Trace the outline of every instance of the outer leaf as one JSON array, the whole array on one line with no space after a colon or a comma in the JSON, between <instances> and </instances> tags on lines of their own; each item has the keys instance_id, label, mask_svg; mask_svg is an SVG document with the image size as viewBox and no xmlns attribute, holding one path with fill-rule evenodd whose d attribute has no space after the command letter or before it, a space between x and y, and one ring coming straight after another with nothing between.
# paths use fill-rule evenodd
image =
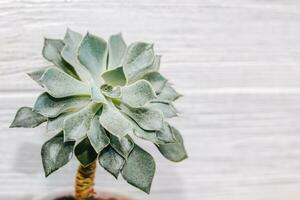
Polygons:
<instances>
[{"instance_id":1,"label":"outer leaf","mask_svg":"<svg viewBox=\"0 0 300 200\"><path fill-rule=\"evenodd\" d=\"M66 45L75 46L73 47L77 46L78 46L78 45L82 39L82 35L79 33L74 31L69 28L68 27L65 35L63 41L65 44Z\"/></svg>"},{"instance_id":2,"label":"outer leaf","mask_svg":"<svg viewBox=\"0 0 300 200\"><path fill-rule=\"evenodd\" d=\"M107 71L102 74L102 77L105 83L109 85L116 86L121 86L125 85L127 81L126 80L125 73L124 75L123 67L118 67L111 70Z\"/></svg>"},{"instance_id":3,"label":"outer leaf","mask_svg":"<svg viewBox=\"0 0 300 200\"><path fill-rule=\"evenodd\" d=\"M82 65L84 65L88 70L96 82L97 83L101 83L100 76L105 69L106 69L107 57L108 56L107 43L101 38L96 36L89 33L87 33L84 37L79 47L78 52L78 58Z\"/></svg>"},{"instance_id":4,"label":"outer leaf","mask_svg":"<svg viewBox=\"0 0 300 200\"><path fill-rule=\"evenodd\" d=\"M99 161L100 165L110 173L116 178L118 178L118 176L123 166L125 161L123 157L116 152L111 146L106 147L101 153L99 157Z\"/></svg>"},{"instance_id":5,"label":"outer leaf","mask_svg":"<svg viewBox=\"0 0 300 200\"><path fill-rule=\"evenodd\" d=\"M110 135L110 144L114 149L115 150L122 156L126 159L134 147L134 141L129 137L131 136L127 135L121 138L119 138L111 134Z\"/></svg>"},{"instance_id":6,"label":"outer leaf","mask_svg":"<svg viewBox=\"0 0 300 200\"><path fill-rule=\"evenodd\" d=\"M48 90L49 94L54 97L59 98L70 96L79 95L88 95L90 94L90 90L89 86L80 81L77 80L60 70L55 68L49 68L43 75L40 80L40 81L44 87Z\"/></svg>"},{"instance_id":7,"label":"outer leaf","mask_svg":"<svg viewBox=\"0 0 300 200\"><path fill-rule=\"evenodd\" d=\"M121 33L118 33L118 34L110 36L108 43L109 55L108 69L113 69L122 65L122 61L126 52L126 48L127 48L126 44L124 41Z\"/></svg>"},{"instance_id":8,"label":"outer leaf","mask_svg":"<svg viewBox=\"0 0 300 200\"><path fill-rule=\"evenodd\" d=\"M176 139L170 125L166 122L164 123L164 127L163 129L156 132L157 138L160 142L161 143L172 143L176 141Z\"/></svg>"},{"instance_id":9,"label":"outer leaf","mask_svg":"<svg viewBox=\"0 0 300 200\"><path fill-rule=\"evenodd\" d=\"M108 146L110 142L110 140L106 134L104 129L100 124L99 120L99 116L94 116L90 125L90 128L88 132L87 131L87 135L91 144L98 155L106 146Z\"/></svg>"},{"instance_id":10,"label":"outer leaf","mask_svg":"<svg viewBox=\"0 0 300 200\"><path fill-rule=\"evenodd\" d=\"M181 161L187 158L187 154L185 149L182 137L179 132L178 130L173 127L171 127L176 138L176 142L174 143L170 143L157 145L157 146L159 150L162 154L163 156L172 161L177 162Z\"/></svg>"},{"instance_id":11,"label":"outer leaf","mask_svg":"<svg viewBox=\"0 0 300 200\"><path fill-rule=\"evenodd\" d=\"M43 53L44 58L51 62L68 74L73 77L75 78L79 78L78 77L73 67L64 61L61 55L61 52L64 46L64 42L61 40L53 39L49 39L45 38L44 42Z\"/></svg>"},{"instance_id":12,"label":"outer leaf","mask_svg":"<svg viewBox=\"0 0 300 200\"><path fill-rule=\"evenodd\" d=\"M38 97L33 109L34 111L43 115L47 117L53 118L56 117L62 113L67 112L73 111L77 111L85 106L90 103L90 101L88 97L83 97L85 96L79 97L70 97L60 98L58 99L51 96L47 93L43 93Z\"/></svg>"},{"instance_id":13,"label":"outer leaf","mask_svg":"<svg viewBox=\"0 0 300 200\"><path fill-rule=\"evenodd\" d=\"M167 83L164 87L161 92L158 96L158 99L161 100L165 101L169 101L169 102L177 100L178 98L182 96L183 95L181 95L175 91L175 90L171 85Z\"/></svg>"},{"instance_id":14,"label":"outer leaf","mask_svg":"<svg viewBox=\"0 0 300 200\"><path fill-rule=\"evenodd\" d=\"M64 142L63 138L63 134L62 132L57 135L49 140L42 146L42 150L41 152L43 165L46 177L50 175L53 172L62 167L70 161L72 157L73 153L74 142Z\"/></svg>"},{"instance_id":15,"label":"outer leaf","mask_svg":"<svg viewBox=\"0 0 300 200\"><path fill-rule=\"evenodd\" d=\"M129 117L127 116L128 121L130 121L130 122L133 127L133 131L134 135L135 135L140 138L146 140L153 142L151 143L159 144L160 142L157 138L156 131L147 131L138 126L138 124L133 120Z\"/></svg>"},{"instance_id":16,"label":"outer leaf","mask_svg":"<svg viewBox=\"0 0 300 200\"><path fill-rule=\"evenodd\" d=\"M118 137L122 137L132 132L132 127L130 123L129 122L112 103L110 103L106 105L103 105L103 108L102 113L100 117L100 123L106 130L115 135Z\"/></svg>"},{"instance_id":17,"label":"outer leaf","mask_svg":"<svg viewBox=\"0 0 300 200\"><path fill-rule=\"evenodd\" d=\"M47 118L40 114L33 111L32 112L32 108L28 107L21 107L17 112L15 117L11 125L10 124L10 128L18 127L29 128L33 128L39 125L47 120Z\"/></svg>"},{"instance_id":18,"label":"outer leaf","mask_svg":"<svg viewBox=\"0 0 300 200\"><path fill-rule=\"evenodd\" d=\"M153 71L159 71L161 59L161 56L159 55L155 55L154 61L152 65L151 69L153 69Z\"/></svg>"},{"instance_id":19,"label":"outer leaf","mask_svg":"<svg viewBox=\"0 0 300 200\"><path fill-rule=\"evenodd\" d=\"M81 110L68 116L65 120L64 123L64 129L63 127L64 133L64 137L65 141L76 141L80 140L85 137L90 127L90 124L95 114L99 109L101 106L101 104L91 103L88 106Z\"/></svg>"},{"instance_id":20,"label":"outer leaf","mask_svg":"<svg viewBox=\"0 0 300 200\"><path fill-rule=\"evenodd\" d=\"M120 106L122 111L123 112L132 118L139 126L145 130L159 130L163 128L164 122L163 115L161 111L145 107L135 108L130 107L128 106L122 105Z\"/></svg>"},{"instance_id":21,"label":"outer leaf","mask_svg":"<svg viewBox=\"0 0 300 200\"><path fill-rule=\"evenodd\" d=\"M70 65L74 67L81 79L87 82L91 82L88 80L92 78L91 77L86 68L82 66L78 60L77 55L77 51L80 43L82 39L82 35L68 28L63 41L64 41L65 45L61 52L61 55L65 61L69 63Z\"/></svg>"},{"instance_id":22,"label":"outer leaf","mask_svg":"<svg viewBox=\"0 0 300 200\"><path fill-rule=\"evenodd\" d=\"M69 115L73 113L64 113L55 118L48 118L47 128L47 132L52 134L56 134L62 131L63 131L63 125L65 118Z\"/></svg>"},{"instance_id":23,"label":"outer leaf","mask_svg":"<svg viewBox=\"0 0 300 200\"><path fill-rule=\"evenodd\" d=\"M129 82L133 82L144 76L146 74L153 70L153 64L155 56L154 55L153 45L151 44L140 42L135 42L137 43L133 43L128 47L126 56L125 57L123 67L124 65L124 71Z\"/></svg>"},{"instance_id":24,"label":"outer leaf","mask_svg":"<svg viewBox=\"0 0 300 200\"><path fill-rule=\"evenodd\" d=\"M44 73L47 69L41 69L34 71L30 73L27 73L29 76L41 86L42 86L41 81L40 83L40 79Z\"/></svg>"},{"instance_id":25,"label":"outer leaf","mask_svg":"<svg viewBox=\"0 0 300 200\"><path fill-rule=\"evenodd\" d=\"M177 115L177 111L173 105L172 103L164 101L157 100L153 100L155 101L149 102L151 103L146 106L148 107L159 110L163 113L164 117L169 118L176 117Z\"/></svg>"},{"instance_id":26,"label":"outer leaf","mask_svg":"<svg viewBox=\"0 0 300 200\"><path fill-rule=\"evenodd\" d=\"M149 83L150 81L150 83L157 94L161 92L167 82L167 79L162 76L159 72L155 71L145 75L143 78L144 79L148 81Z\"/></svg>"},{"instance_id":27,"label":"outer leaf","mask_svg":"<svg viewBox=\"0 0 300 200\"><path fill-rule=\"evenodd\" d=\"M154 160L152 156L137 145L135 145L135 146L128 158L122 170L122 175L127 182L132 185L138 188L147 193L149 193L151 188L152 181L155 173L155 164Z\"/></svg>"},{"instance_id":28,"label":"outer leaf","mask_svg":"<svg viewBox=\"0 0 300 200\"><path fill-rule=\"evenodd\" d=\"M88 138L86 137L75 146L74 152L76 157L81 164L82 165L85 167L86 167L96 160L97 158L97 153L92 146Z\"/></svg>"},{"instance_id":29,"label":"outer leaf","mask_svg":"<svg viewBox=\"0 0 300 200\"><path fill-rule=\"evenodd\" d=\"M144 80L140 80L130 85L122 87L122 94L121 101L128 105L132 107L140 107L144 105L148 102L156 98L155 92L153 90L149 82Z\"/></svg>"}]
</instances>

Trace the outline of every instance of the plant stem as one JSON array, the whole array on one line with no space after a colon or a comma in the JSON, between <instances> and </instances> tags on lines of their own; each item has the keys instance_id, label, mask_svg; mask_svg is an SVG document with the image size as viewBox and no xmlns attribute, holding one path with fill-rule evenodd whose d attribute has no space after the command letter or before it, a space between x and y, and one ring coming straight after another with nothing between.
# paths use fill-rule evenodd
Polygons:
<instances>
[{"instance_id":1,"label":"plant stem","mask_svg":"<svg viewBox=\"0 0 300 200\"><path fill-rule=\"evenodd\" d=\"M92 200L95 193L93 188L94 184L95 175L96 169L96 161L90 165L86 167L83 167L81 164L78 168L76 176L75 191L75 196L76 200Z\"/></svg>"}]
</instances>

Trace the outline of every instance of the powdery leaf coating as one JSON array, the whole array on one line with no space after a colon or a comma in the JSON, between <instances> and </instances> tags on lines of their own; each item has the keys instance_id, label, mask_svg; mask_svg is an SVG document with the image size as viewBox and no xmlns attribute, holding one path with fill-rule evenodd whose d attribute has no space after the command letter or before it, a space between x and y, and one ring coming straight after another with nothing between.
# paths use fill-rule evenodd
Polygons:
<instances>
[{"instance_id":1,"label":"powdery leaf coating","mask_svg":"<svg viewBox=\"0 0 300 200\"><path fill-rule=\"evenodd\" d=\"M123 65L124 67L124 71L129 82L133 82L139 79L149 72L153 71L154 70L153 65L155 58L155 56L153 48L153 44L146 43L142 42L136 42L129 45L126 56L125 56Z\"/></svg>"},{"instance_id":2,"label":"powdery leaf coating","mask_svg":"<svg viewBox=\"0 0 300 200\"><path fill-rule=\"evenodd\" d=\"M95 115L97 116L94 116L90 125L90 129L88 130L87 135L91 144L98 155L106 146L108 146L110 142L110 140L106 134L105 130L100 124L99 120L99 116Z\"/></svg>"},{"instance_id":3,"label":"powdery leaf coating","mask_svg":"<svg viewBox=\"0 0 300 200\"><path fill-rule=\"evenodd\" d=\"M90 103L90 101L88 97L75 96L75 97L55 98L51 96L47 93L42 93L37 99L33 108L34 111L43 115L47 117L53 118L58 116L60 114L66 112L72 112L77 111Z\"/></svg>"},{"instance_id":4,"label":"powdery leaf coating","mask_svg":"<svg viewBox=\"0 0 300 200\"><path fill-rule=\"evenodd\" d=\"M156 98L156 95L152 88L152 87L148 81L144 80L140 80L130 85L122 87L122 92L121 101L128 105L132 107L139 107L143 106L148 102Z\"/></svg>"},{"instance_id":5,"label":"powdery leaf coating","mask_svg":"<svg viewBox=\"0 0 300 200\"><path fill-rule=\"evenodd\" d=\"M102 112L100 116L100 124L109 132L117 136L118 137L122 137L130 133L132 133L132 127L130 123L119 111L111 102L110 104L104 105L103 106Z\"/></svg>"},{"instance_id":6,"label":"powdery leaf coating","mask_svg":"<svg viewBox=\"0 0 300 200\"><path fill-rule=\"evenodd\" d=\"M159 110L162 112L165 118L169 118L176 117L177 115L177 111L171 102L162 101L158 100L156 100L151 102L146 106L148 107Z\"/></svg>"},{"instance_id":7,"label":"powdery leaf coating","mask_svg":"<svg viewBox=\"0 0 300 200\"><path fill-rule=\"evenodd\" d=\"M100 77L102 73L106 70L107 56L108 54L107 43L101 38L89 33L87 33L84 37L79 47L78 52L78 58L81 64L87 68L96 83L101 83Z\"/></svg>"},{"instance_id":8,"label":"powdery leaf coating","mask_svg":"<svg viewBox=\"0 0 300 200\"><path fill-rule=\"evenodd\" d=\"M127 81L123 70L123 67L118 67L111 70L104 72L102 75L103 80L109 85L114 86L121 86L125 85Z\"/></svg>"},{"instance_id":9,"label":"powdery leaf coating","mask_svg":"<svg viewBox=\"0 0 300 200\"><path fill-rule=\"evenodd\" d=\"M41 82L40 81L41 78L44 73L47 69L40 69L29 73L27 73L30 77L31 78L41 86L42 86Z\"/></svg>"},{"instance_id":10,"label":"powdery leaf coating","mask_svg":"<svg viewBox=\"0 0 300 200\"><path fill-rule=\"evenodd\" d=\"M136 144L131 153L126 161L124 166L122 170L122 175L125 180L130 184L138 188L147 193L149 193L151 188L152 182L155 172L155 162L152 156L137 145Z\"/></svg>"},{"instance_id":11,"label":"powdery leaf coating","mask_svg":"<svg viewBox=\"0 0 300 200\"><path fill-rule=\"evenodd\" d=\"M159 72L155 71L153 72L152 72L148 74L147 74L142 78L148 81L152 86L156 93L159 94L162 90L166 84L167 83L167 79L162 76Z\"/></svg>"},{"instance_id":12,"label":"powdery leaf coating","mask_svg":"<svg viewBox=\"0 0 300 200\"><path fill-rule=\"evenodd\" d=\"M126 52L127 47L125 42L123 38L121 33L117 33L119 34L111 35L108 41L109 56L108 69L113 69L122 65L122 62Z\"/></svg>"},{"instance_id":13,"label":"powdery leaf coating","mask_svg":"<svg viewBox=\"0 0 300 200\"><path fill-rule=\"evenodd\" d=\"M10 124L10 128L17 127L29 128L33 128L37 126L46 121L47 121L47 118L40 114L33 111L32 108L28 107L21 107L17 112L13 121L11 125Z\"/></svg>"},{"instance_id":14,"label":"powdery leaf coating","mask_svg":"<svg viewBox=\"0 0 300 200\"><path fill-rule=\"evenodd\" d=\"M42 155L42 161L46 177L69 162L72 157L73 153L74 142L64 142L63 135L62 131L61 133L60 133L49 140L42 146L41 157Z\"/></svg>"},{"instance_id":15,"label":"powdery leaf coating","mask_svg":"<svg viewBox=\"0 0 300 200\"><path fill-rule=\"evenodd\" d=\"M177 140L173 143L170 143L157 145L158 148L164 157L171 161L175 162L179 162L187 158L188 157L184 146L183 139L181 135L177 129L173 127L171 127L176 139Z\"/></svg>"},{"instance_id":16,"label":"powdery leaf coating","mask_svg":"<svg viewBox=\"0 0 300 200\"><path fill-rule=\"evenodd\" d=\"M129 107L131 106L121 105L121 111L123 112L133 119L139 126L145 130L153 131L154 130L160 130L163 128L164 122L163 115L161 112L161 111L145 107L135 108Z\"/></svg>"},{"instance_id":17,"label":"powdery leaf coating","mask_svg":"<svg viewBox=\"0 0 300 200\"><path fill-rule=\"evenodd\" d=\"M49 68L43 75L40 80L41 84L45 87L50 95L56 98L61 98L70 96L81 95L90 95L90 87L84 83L72 77L60 70L56 68Z\"/></svg>"},{"instance_id":18,"label":"powdery leaf coating","mask_svg":"<svg viewBox=\"0 0 300 200\"><path fill-rule=\"evenodd\" d=\"M125 160L122 156L117 153L111 146L106 147L101 153L99 157L99 164L110 173L117 179L120 172L124 164Z\"/></svg>"},{"instance_id":19,"label":"powdery leaf coating","mask_svg":"<svg viewBox=\"0 0 300 200\"><path fill-rule=\"evenodd\" d=\"M63 126L64 133L64 137L65 141L78 141L85 137L90 127L90 124L95 114L99 109L101 105L93 103L90 103L89 105L81 110L70 115L64 120L64 128Z\"/></svg>"},{"instance_id":20,"label":"powdery leaf coating","mask_svg":"<svg viewBox=\"0 0 300 200\"><path fill-rule=\"evenodd\" d=\"M47 127L47 132L51 134L56 134L62 131L63 131L63 125L65 118L69 115L73 113L64 113L55 118L48 118Z\"/></svg>"},{"instance_id":21,"label":"powdery leaf coating","mask_svg":"<svg viewBox=\"0 0 300 200\"><path fill-rule=\"evenodd\" d=\"M124 136L126 137L119 138L111 134L110 133L110 137L111 145L114 149L116 151L123 157L126 159L134 147L134 142L129 135Z\"/></svg>"},{"instance_id":22,"label":"powdery leaf coating","mask_svg":"<svg viewBox=\"0 0 300 200\"><path fill-rule=\"evenodd\" d=\"M72 66L73 66L75 70L80 78L82 80L86 82L90 82L91 76L88 71L84 66L82 66L77 57L78 52L77 51L81 41L82 41L82 37L83 38L81 34L72 30L68 28L64 38L63 41L65 44L65 45L61 52L61 55L64 60Z\"/></svg>"},{"instance_id":23,"label":"powdery leaf coating","mask_svg":"<svg viewBox=\"0 0 300 200\"><path fill-rule=\"evenodd\" d=\"M176 91L171 85L167 83L164 87L161 92L158 96L158 100L166 101L171 102L176 100L180 97L183 96L177 92Z\"/></svg>"},{"instance_id":24,"label":"powdery leaf coating","mask_svg":"<svg viewBox=\"0 0 300 200\"><path fill-rule=\"evenodd\" d=\"M61 69L65 72L71 76L75 78L78 78L78 76L76 72L73 67L63 60L62 55L61 57L61 52L64 46L64 42L62 40L56 39L49 39L45 38L44 42L43 53L44 58L56 65L57 67Z\"/></svg>"}]
</instances>

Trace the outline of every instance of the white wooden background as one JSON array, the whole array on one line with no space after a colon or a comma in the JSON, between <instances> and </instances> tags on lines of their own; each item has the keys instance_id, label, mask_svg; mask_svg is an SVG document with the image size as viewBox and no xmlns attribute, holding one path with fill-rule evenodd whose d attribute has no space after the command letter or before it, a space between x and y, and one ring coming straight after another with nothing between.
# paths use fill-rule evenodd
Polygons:
<instances>
[{"instance_id":1,"label":"white wooden background","mask_svg":"<svg viewBox=\"0 0 300 200\"><path fill-rule=\"evenodd\" d=\"M116 181L102 169L97 170L97 186L116 190L143 200L296 200L300 200L300 1L296 0L139 0L124 1L118 0L109 1L34 0L20 1L0 0L0 200L29 200L36 194L47 192L73 184L73 177L77 163L74 161L65 168L45 179L43 175L40 157L40 148L43 142L51 136L44 133L45 127L34 129L7 129L17 108L24 105L31 106L41 89L24 73L48 64L41 56L43 36L55 38L63 36L67 27L83 32L87 30L107 38L110 33L122 32L127 41L143 40L155 43L156 51L163 55L162 71L185 96L177 102L177 106L182 113L180 119L173 120L175 125L182 131L189 154L189 159L179 164L168 162L153 148L147 146L157 159L157 172L153 185L152 194L148 196L128 185L122 180Z\"/></svg>"}]
</instances>

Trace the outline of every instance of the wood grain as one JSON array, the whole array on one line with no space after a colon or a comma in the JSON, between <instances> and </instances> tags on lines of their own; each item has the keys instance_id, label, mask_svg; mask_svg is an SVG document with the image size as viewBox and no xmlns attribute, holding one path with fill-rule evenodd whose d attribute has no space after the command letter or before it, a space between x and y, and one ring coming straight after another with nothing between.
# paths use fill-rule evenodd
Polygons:
<instances>
[{"instance_id":1,"label":"wood grain","mask_svg":"<svg viewBox=\"0 0 300 200\"><path fill-rule=\"evenodd\" d=\"M0 153L0 199L30 200L36 194L51 192L57 189L72 186L77 162L73 161L63 169L46 179L43 176L40 158L40 148L43 142L51 136L44 133L45 126L34 129L7 129L17 108L24 105L31 106L41 89L24 73L50 64L40 56L44 37L56 38L62 37L67 27L83 32L89 31L101 35L106 38L113 33L122 32L128 42L139 40L154 42L156 51L163 55L162 71L185 97L179 100L176 104L181 113L180 118L171 121L182 131L189 154L189 159L181 163L169 163L147 142L146 147L156 158L158 167L150 197L138 191L121 180L116 181L100 167L97 176L97 187L112 189L139 199L164 200L184 199L189 200L201 199L210 200L299 200L300 193L300 65L300 1L294 0L201 0L163 0L129 0L125 1L67 0L44 1L40 0L21 0L17 1L3 0L0 3Z\"/></svg>"}]
</instances>

